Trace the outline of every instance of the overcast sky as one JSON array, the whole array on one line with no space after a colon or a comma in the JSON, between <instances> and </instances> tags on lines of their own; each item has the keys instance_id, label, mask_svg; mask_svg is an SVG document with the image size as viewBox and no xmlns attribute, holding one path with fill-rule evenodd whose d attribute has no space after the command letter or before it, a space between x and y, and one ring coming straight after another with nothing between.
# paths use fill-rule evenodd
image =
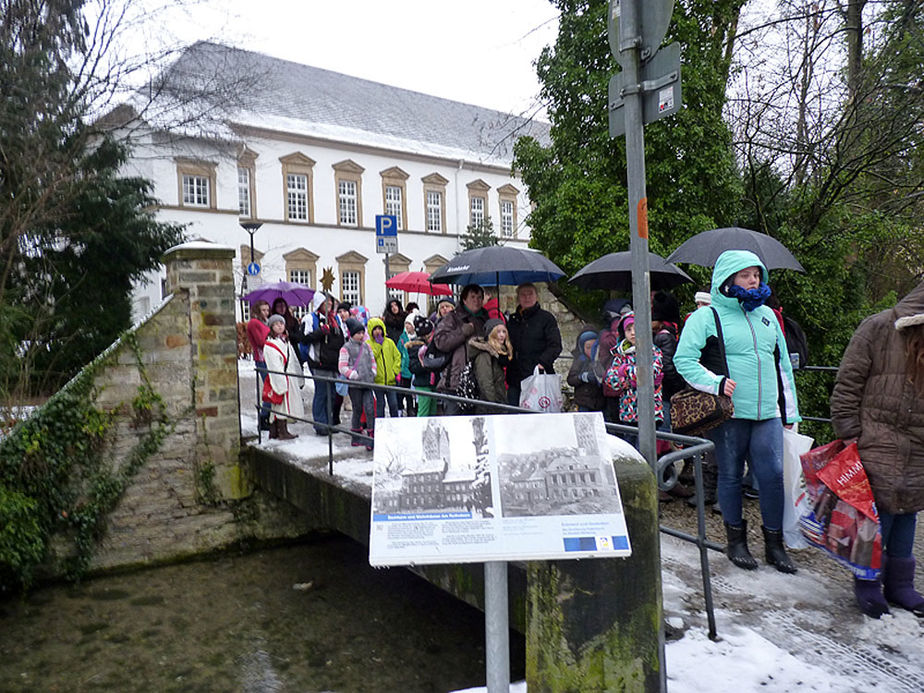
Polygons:
<instances>
[{"instance_id":1,"label":"overcast sky","mask_svg":"<svg viewBox=\"0 0 924 693\"><path fill-rule=\"evenodd\" d=\"M186 8L187 16L172 18L153 34L162 37L167 33L183 42L208 39L298 62L417 91L513 113L532 112L536 107L539 84L532 64L544 46L554 43L558 13L548 0L467 0L460 2L425 0L352 0L334 3L330 0L215 0Z\"/></svg>"}]
</instances>

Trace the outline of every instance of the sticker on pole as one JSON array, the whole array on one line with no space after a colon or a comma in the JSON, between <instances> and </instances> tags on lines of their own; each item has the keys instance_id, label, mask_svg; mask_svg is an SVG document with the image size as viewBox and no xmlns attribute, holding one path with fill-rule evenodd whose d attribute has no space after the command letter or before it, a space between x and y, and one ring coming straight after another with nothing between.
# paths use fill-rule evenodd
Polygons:
<instances>
[{"instance_id":1,"label":"sticker on pole","mask_svg":"<svg viewBox=\"0 0 924 693\"><path fill-rule=\"evenodd\" d=\"M376 424L369 563L375 566L630 556L631 547L603 419L600 413L469 416L378 419Z\"/></svg>"}]
</instances>

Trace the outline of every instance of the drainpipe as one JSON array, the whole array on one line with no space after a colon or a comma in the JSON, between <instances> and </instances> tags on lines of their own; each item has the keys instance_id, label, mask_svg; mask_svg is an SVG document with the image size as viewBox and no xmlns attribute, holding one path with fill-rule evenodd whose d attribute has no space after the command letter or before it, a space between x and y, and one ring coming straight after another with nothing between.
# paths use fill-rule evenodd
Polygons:
<instances>
[{"instance_id":1,"label":"drainpipe","mask_svg":"<svg viewBox=\"0 0 924 693\"><path fill-rule=\"evenodd\" d=\"M460 158L455 175L455 217L457 225L459 221L459 201L460 197L459 190L459 176L464 164L464 160ZM457 250L461 248L461 232L457 227Z\"/></svg>"}]
</instances>

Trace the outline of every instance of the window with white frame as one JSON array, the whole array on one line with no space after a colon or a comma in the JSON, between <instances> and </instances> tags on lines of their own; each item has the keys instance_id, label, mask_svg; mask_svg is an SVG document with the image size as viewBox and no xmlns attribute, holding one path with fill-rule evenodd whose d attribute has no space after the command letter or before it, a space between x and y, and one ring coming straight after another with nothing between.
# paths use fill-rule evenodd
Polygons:
<instances>
[{"instance_id":1,"label":"window with white frame","mask_svg":"<svg viewBox=\"0 0 924 693\"><path fill-rule=\"evenodd\" d=\"M287 205L288 219L298 221L308 221L308 176L304 174L288 173L286 177L287 197Z\"/></svg>"},{"instance_id":2,"label":"window with white frame","mask_svg":"<svg viewBox=\"0 0 924 693\"><path fill-rule=\"evenodd\" d=\"M238 170L238 187L239 215L243 217L251 217L251 169L239 165Z\"/></svg>"},{"instance_id":3,"label":"window with white frame","mask_svg":"<svg viewBox=\"0 0 924 693\"><path fill-rule=\"evenodd\" d=\"M443 193L433 190L428 190L426 194L426 211L427 215L426 224L426 230L429 232L435 232L439 233L443 231L442 227L443 205Z\"/></svg>"},{"instance_id":4,"label":"window with white frame","mask_svg":"<svg viewBox=\"0 0 924 693\"><path fill-rule=\"evenodd\" d=\"M474 228L483 225L485 218L485 197L473 196L470 199L471 204L470 213L470 223Z\"/></svg>"},{"instance_id":5,"label":"window with white frame","mask_svg":"<svg viewBox=\"0 0 924 693\"><path fill-rule=\"evenodd\" d=\"M357 226L357 186L355 181L349 180L340 180L338 186L339 217L341 225Z\"/></svg>"},{"instance_id":6,"label":"window with white frame","mask_svg":"<svg viewBox=\"0 0 924 693\"><path fill-rule=\"evenodd\" d=\"M307 269L289 269L289 282L300 284L311 287L311 271Z\"/></svg>"},{"instance_id":7,"label":"window with white frame","mask_svg":"<svg viewBox=\"0 0 924 693\"><path fill-rule=\"evenodd\" d=\"M360 273L357 271L345 271L341 273L341 282L342 300L347 301L355 305L361 305L360 282Z\"/></svg>"},{"instance_id":8,"label":"window with white frame","mask_svg":"<svg viewBox=\"0 0 924 693\"><path fill-rule=\"evenodd\" d=\"M399 228L402 224L403 218L403 209L402 188L398 186L385 185L385 214L396 216Z\"/></svg>"},{"instance_id":9,"label":"window with white frame","mask_svg":"<svg viewBox=\"0 0 924 693\"><path fill-rule=\"evenodd\" d=\"M183 174L182 179L183 205L191 206L206 207L210 207L210 199L209 178L205 176L190 174Z\"/></svg>"},{"instance_id":10,"label":"window with white frame","mask_svg":"<svg viewBox=\"0 0 924 693\"><path fill-rule=\"evenodd\" d=\"M508 200L500 200L500 209L501 213L500 224L502 236L508 238L513 237L514 227L514 205L512 201Z\"/></svg>"}]
</instances>

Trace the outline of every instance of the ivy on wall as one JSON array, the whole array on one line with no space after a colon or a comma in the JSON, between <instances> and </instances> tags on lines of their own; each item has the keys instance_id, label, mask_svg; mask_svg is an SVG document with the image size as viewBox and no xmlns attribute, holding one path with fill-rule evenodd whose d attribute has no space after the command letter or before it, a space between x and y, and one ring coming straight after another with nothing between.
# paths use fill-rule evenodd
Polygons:
<instances>
[{"instance_id":1,"label":"ivy on wall","mask_svg":"<svg viewBox=\"0 0 924 693\"><path fill-rule=\"evenodd\" d=\"M86 572L106 525L106 519L140 468L160 447L174 426L167 415L165 403L148 379L136 335L131 331L122 336L121 342L133 351L141 380L135 397L108 410L98 408L95 404L99 392L94 383L106 360L106 353L86 367L71 381L0 442L0 592L28 587L33 580L35 568L48 557L49 544L53 536L62 536L74 548L65 561L65 576L76 581ZM118 423L126 420L136 430L137 442L128 454L117 460L106 456L105 452Z\"/></svg>"}]
</instances>

